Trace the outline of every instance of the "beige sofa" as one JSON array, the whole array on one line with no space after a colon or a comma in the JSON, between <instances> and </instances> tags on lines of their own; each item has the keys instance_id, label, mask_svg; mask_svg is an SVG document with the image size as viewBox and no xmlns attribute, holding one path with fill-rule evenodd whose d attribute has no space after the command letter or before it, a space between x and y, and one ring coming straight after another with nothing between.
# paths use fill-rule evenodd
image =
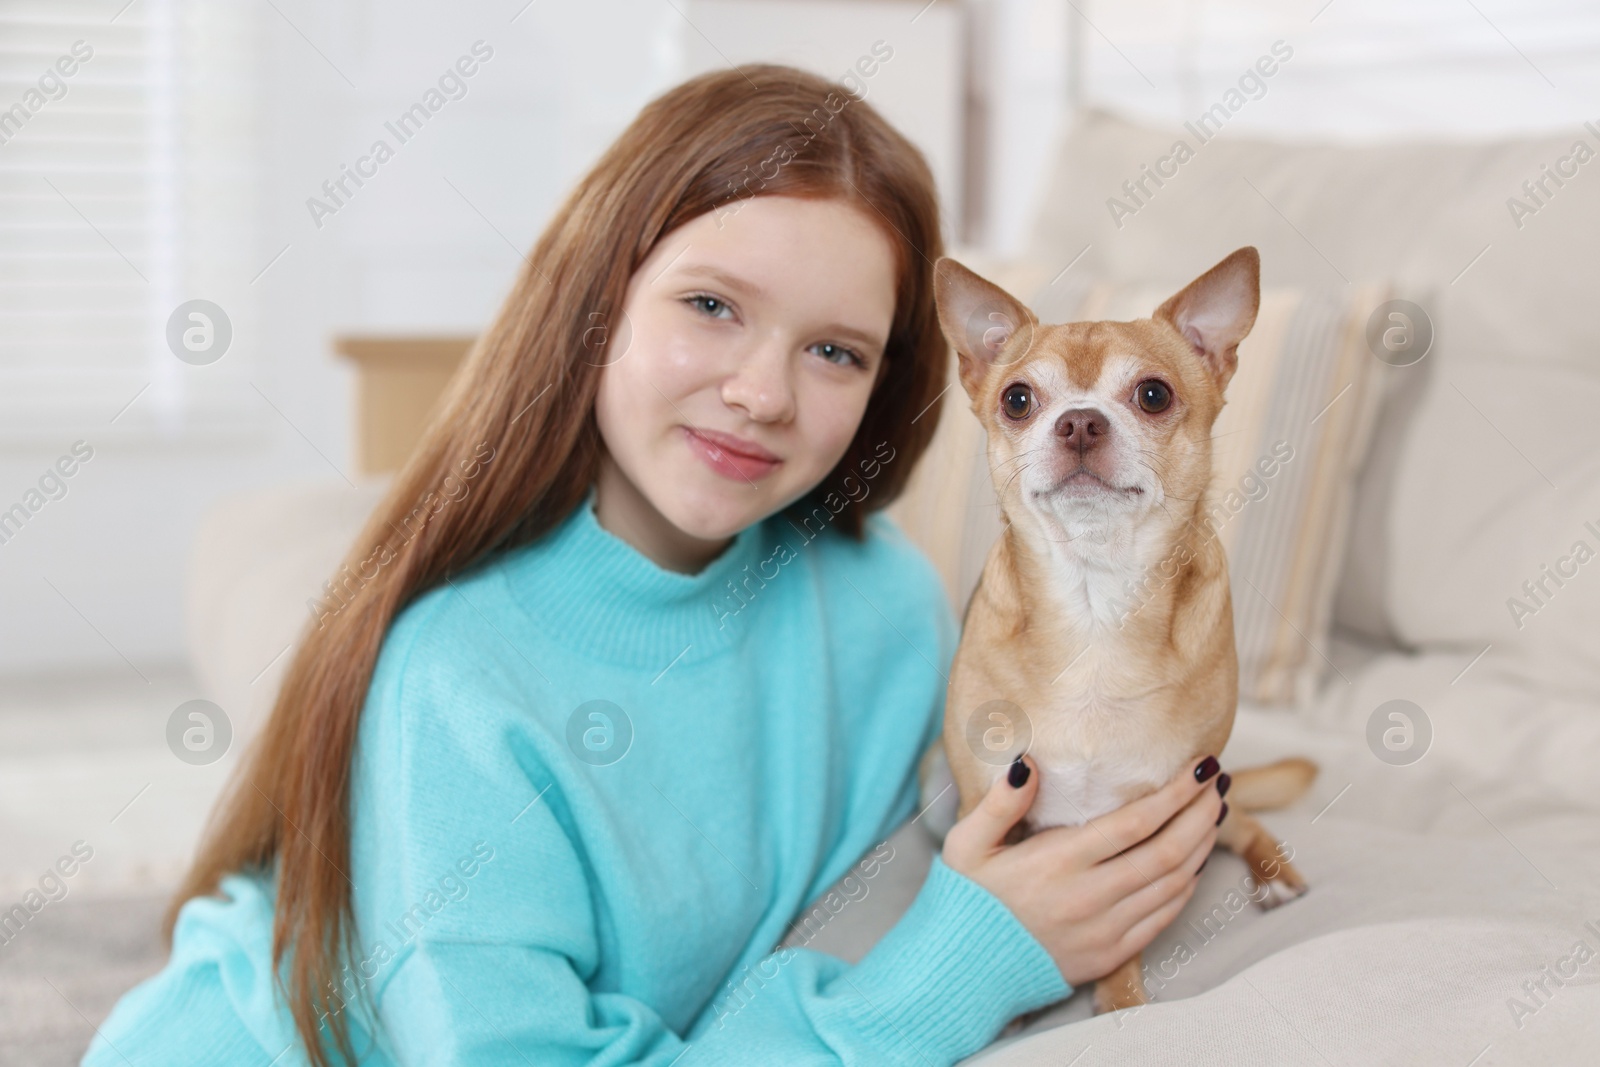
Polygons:
<instances>
[{"instance_id":1,"label":"beige sofa","mask_svg":"<svg viewBox=\"0 0 1600 1067\"><path fill-rule=\"evenodd\" d=\"M1580 169L1518 221L1506 201L1565 157L1585 131L1524 142L1366 146L1258 143L1228 136L1208 143L1119 227L1105 201L1171 146L1175 135L1090 113L1063 139L1027 257L1007 264L960 257L1027 297L1067 268L1096 278L1182 282L1243 243L1261 249L1266 284L1335 285L1388 278L1432 315L1435 346L1386 404L1360 479L1326 655L1333 662L1312 706L1294 712L1243 706L1225 766L1298 751L1324 767L1310 798L1268 819L1314 885L1305 897L1268 914L1234 907L1244 867L1218 854L1184 916L1149 948L1146 960L1174 962L1149 1007L1091 1020L1085 996L1074 997L972 1059L987 1065L1139 1064L1593 1064L1600 1048L1600 561L1586 563L1529 617L1515 619L1506 603L1581 539L1600 549L1600 326L1594 314L1600 222L1600 162ZM210 518L196 553L190 601L194 663L215 697L251 732L287 657L251 682L294 636L310 596L377 495L341 486L243 498ZM955 387L931 455L893 514L938 564L959 611L998 527L979 428ZM919 824L895 834L896 855L864 897L842 908L810 946L857 959L915 895L935 846ZM1405 767L1382 763L1367 743L1368 720L1382 702L1413 700L1433 726L1427 755ZM1595 960L1577 962L1580 941Z\"/></svg>"}]
</instances>

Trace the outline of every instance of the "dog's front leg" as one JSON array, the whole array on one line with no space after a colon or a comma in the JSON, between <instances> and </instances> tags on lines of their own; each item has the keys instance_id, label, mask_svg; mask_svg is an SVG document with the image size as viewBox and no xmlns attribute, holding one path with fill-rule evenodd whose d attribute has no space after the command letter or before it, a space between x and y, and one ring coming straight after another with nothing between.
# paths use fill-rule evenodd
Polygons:
<instances>
[{"instance_id":1,"label":"dog's front leg","mask_svg":"<svg viewBox=\"0 0 1600 1067\"><path fill-rule=\"evenodd\" d=\"M1137 954L1095 983L1094 1010L1097 1015L1126 1008L1144 1005L1149 1001L1142 979L1142 954Z\"/></svg>"},{"instance_id":2,"label":"dog's front leg","mask_svg":"<svg viewBox=\"0 0 1600 1067\"><path fill-rule=\"evenodd\" d=\"M1244 859L1258 883L1263 887L1262 895L1256 902L1267 910L1298 897L1306 891L1307 884L1300 872L1289 863L1289 853L1257 819L1245 812L1233 809L1225 816L1218 833L1218 843Z\"/></svg>"}]
</instances>

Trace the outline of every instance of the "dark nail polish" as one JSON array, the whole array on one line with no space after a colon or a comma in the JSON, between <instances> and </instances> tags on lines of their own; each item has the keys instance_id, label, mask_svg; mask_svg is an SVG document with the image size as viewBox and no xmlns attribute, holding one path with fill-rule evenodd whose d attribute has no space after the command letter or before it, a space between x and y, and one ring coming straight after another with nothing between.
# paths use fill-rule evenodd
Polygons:
<instances>
[{"instance_id":1,"label":"dark nail polish","mask_svg":"<svg viewBox=\"0 0 1600 1067\"><path fill-rule=\"evenodd\" d=\"M1026 783L1031 772L1030 768L1019 756L1014 759L1008 770L1008 783L1014 788L1020 788Z\"/></svg>"},{"instance_id":2,"label":"dark nail polish","mask_svg":"<svg viewBox=\"0 0 1600 1067\"><path fill-rule=\"evenodd\" d=\"M1213 777L1220 770L1220 765L1215 756L1208 755L1197 767L1194 773L1197 781L1202 783Z\"/></svg>"},{"instance_id":3,"label":"dark nail polish","mask_svg":"<svg viewBox=\"0 0 1600 1067\"><path fill-rule=\"evenodd\" d=\"M1227 804L1225 801L1222 805L1215 825L1219 826L1226 817L1229 809Z\"/></svg>"},{"instance_id":4,"label":"dark nail polish","mask_svg":"<svg viewBox=\"0 0 1600 1067\"><path fill-rule=\"evenodd\" d=\"M1231 785L1231 775L1224 773L1217 778L1217 788L1219 795L1225 796Z\"/></svg>"}]
</instances>

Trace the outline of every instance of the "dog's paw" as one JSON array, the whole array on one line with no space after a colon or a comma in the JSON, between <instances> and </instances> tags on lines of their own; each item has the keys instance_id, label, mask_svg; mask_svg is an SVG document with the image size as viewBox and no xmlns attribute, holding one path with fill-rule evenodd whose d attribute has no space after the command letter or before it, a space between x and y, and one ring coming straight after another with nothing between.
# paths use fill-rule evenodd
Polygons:
<instances>
[{"instance_id":1,"label":"dog's paw","mask_svg":"<svg viewBox=\"0 0 1600 1067\"><path fill-rule=\"evenodd\" d=\"M1292 886L1282 880L1264 882L1265 893L1258 902L1259 906L1264 910L1271 910L1299 897L1305 893L1307 889L1306 885Z\"/></svg>"},{"instance_id":2,"label":"dog's paw","mask_svg":"<svg viewBox=\"0 0 1600 1067\"><path fill-rule=\"evenodd\" d=\"M1259 896L1251 895L1262 909L1271 910L1303 894L1308 887L1305 879L1289 861L1282 847L1258 820L1243 811L1232 811L1221 825L1218 841L1242 858L1262 891Z\"/></svg>"},{"instance_id":3,"label":"dog's paw","mask_svg":"<svg viewBox=\"0 0 1600 1067\"><path fill-rule=\"evenodd\" d=\"M1265 878L1258 874L1257 878L1264 891L1257 903L1264 910L1271 910L1299 897L1307 891L1308 885L1303 877L1293 866L1286 862L1273 863L1273 873Z\"/></svg>"},{"instance_id":4,"label":"dog's paw","mask_svg":"<svg viewBox=\"0 0 1600 1067\"><path fill-rule=\"evenodd\" d=\"M1102 980L1096 983L1094 998L1094 1014L1099 1015L1128 1008L1142 1006L1149 1001L1141 982L1131 985L1125 982L1114 983Z\"/></svg>"},{"instance_id":5,"label":"dog's paw","mask_svg":"<svg viewBox=\"0 0 1600 1067\"><path fill-rule=\"evenodd\" d=\"M1096 1015L1147 1004L1149 998L1143 982L1141 956L1134 956L1111 973L1096 981L1094 995L1094 1011Z\"/></svg>"}]
</instances>

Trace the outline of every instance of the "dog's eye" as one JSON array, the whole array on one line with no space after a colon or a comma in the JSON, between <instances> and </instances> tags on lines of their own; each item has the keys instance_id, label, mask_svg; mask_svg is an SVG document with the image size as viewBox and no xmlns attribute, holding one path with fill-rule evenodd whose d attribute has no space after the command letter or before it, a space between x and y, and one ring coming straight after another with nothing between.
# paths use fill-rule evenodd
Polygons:
<instances>
[{"instance_id":1,"label":"dog's eye","mask_svg":"<svg viewBox=\"0 0 1600 1067\"><path fill-rule=\"evenodd\" d=\"M1158 413L1170 406L1172 396L1170 388L1163 381L1151 379L1139 383L1136 390L1136 400L1141 409L1148 413Z\"/></svg>"},{"instance_id":2,"label":"dog's eye","mask_svg":"<svg viewBox=\"0 0 1600 1067\"><path fill-rule=\"evenodd\" d=\"M1032 393L1028 386L1019 382L1008 387L1004 392L1002 398L1002 407L1005 413L1009 418L1018 419L1024 418L1031 410L1033 403Z\"/></svg>"}]
</instances>

